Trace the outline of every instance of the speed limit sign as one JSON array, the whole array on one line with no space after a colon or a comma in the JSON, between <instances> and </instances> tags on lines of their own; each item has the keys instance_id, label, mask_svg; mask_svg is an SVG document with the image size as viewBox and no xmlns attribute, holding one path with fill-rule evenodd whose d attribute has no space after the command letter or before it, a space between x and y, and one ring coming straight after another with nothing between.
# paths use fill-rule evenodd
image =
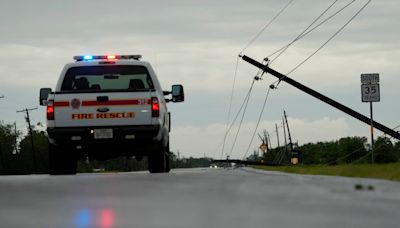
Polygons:
<instances>
[{"instance_id":1,"label":"speed limit sign","mask_svg":"<svg viewBox=\"0 0 400 228\"><path fill-rule=\"evenodd\" d=\"M362 84L361 87L362 102L379 102L380 100L380 94L379 87L379 83L375 83L377 84Z\"/></svg>"}]
</instances>

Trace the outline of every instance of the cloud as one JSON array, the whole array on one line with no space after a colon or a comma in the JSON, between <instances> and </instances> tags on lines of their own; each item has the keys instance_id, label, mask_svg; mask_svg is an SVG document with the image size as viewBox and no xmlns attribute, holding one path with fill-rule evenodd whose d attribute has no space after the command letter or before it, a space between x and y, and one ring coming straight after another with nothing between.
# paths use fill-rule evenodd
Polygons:
<instances>
[{"instance_id":1,"label":"cloud","mask_svg":"<svg viewBox=\"0 0 400 228\"><path fill-rule=\"evenodd\" d=\"M170 104L170 109L173 114L173 123L180 127L173 130L174 137L172 147L194 156L200 156L215 150L222 137L238 53L286 3L281 1L206 0L201 2L173 0L169 1L140 1L122 0L117 3L101 0L95 2L74 0L59 2L49 0L27 1L4 0L0 12L3 18L0 22L0 80L0 95L4 94L6 98L0 100L3 121L12 122L17 118L21 127L25 125L23 118L15 115L15 110L36 105L39 87L54 87L63 66L72 60L72 56L80 54L142 54L145 61L149 61L154 66L164 90L177 83L184 85L188 100L183 104ZM348 27L323 49L290 76L296 80L351 107L356 107L367 112L359 98L361 73L377 72L381 74L381 86L382 100L374 110L377 118L393 125L397 124L399 109L396 100L400 81L397 61L400 57L399 30L399 0L373 1ZM297 115L299 127L294 127L293 132L299 141L334 138L342 134L359 134L352 128L346 130L346 125L353 124L348 118L344 122L339 119L343 114L332 109L282 82L279 89L273 91L266 110L269 129L274 129L273 119L278 119L283 108ZM244 54L260 61L292 40L318 16L331 2L313 0L304 2L295 1L256 41L245 50ZM348 19L363 2L356 1L353 6L288 49L271 67L282 73L288 72L316 49ZM258 69L239 59L232 113L239 107ZM256 119L267 88L276 78L264 74L264 79L256 83L249 106L248 120ZM246 150L254 123L249 122L244 125L236 151ZM44 110L32 113L32 121L44 123ZM315 133L311 128L321 129L323 124L318 125L318 119L334 130ZM335 10L347 2L339 1ZM196 135L199 143L192 142ZM195 146L189 147L188 142Z\"/></svg>"}]
</instances>

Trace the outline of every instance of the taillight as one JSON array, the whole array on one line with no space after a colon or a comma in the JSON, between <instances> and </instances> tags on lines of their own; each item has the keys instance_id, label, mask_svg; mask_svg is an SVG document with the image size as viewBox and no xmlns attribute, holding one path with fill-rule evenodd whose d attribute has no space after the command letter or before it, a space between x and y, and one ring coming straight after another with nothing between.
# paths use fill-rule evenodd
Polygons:
<instances>
[{"instance_id":1,"label":"taillight","mask_svg":"<svg viewBox=\"0 0 400 228\"><path fill-rule=\"evenodd\" d=\"M157 97L152 97L151 99L152 113L152 117L159 117L160 115L160 108L159 101Z\"/></svg>"},{"instance_id":2,"label":"taillight","mask_svg":"<svg viewBox=\"0 0 400 228\"><path fill-rule=\"evenodd\" d=\"M47 120L54 120L54 102L53 100L49 100L47 103Z\"/></svg>"}]
</instances>

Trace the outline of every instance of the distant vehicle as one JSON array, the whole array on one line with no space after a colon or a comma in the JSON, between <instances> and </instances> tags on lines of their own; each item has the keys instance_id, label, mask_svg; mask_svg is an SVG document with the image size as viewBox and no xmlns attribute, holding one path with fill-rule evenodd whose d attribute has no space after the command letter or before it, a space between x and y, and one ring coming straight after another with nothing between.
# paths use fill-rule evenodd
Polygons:
<instances>
[{"instance_id":1,"label":"distant vehicle","mask_svg":"<svg viewBox=\"0 0 400 228\"><path fill-rule=\"evenodd\" d=\"M215 164L211 164L210 167L211 168L217 168L219 167Z\"/></svg>"},{"instance_id":2,"label":"distant vehicle","mask_svg":"<svg viewBox=\"0 0 400 228\"><path fill-rule=\"evenodd\" d=\"M41 88L40 93L40 104L47 106L47 127L49 146L49 164L50 174L76 174L77 159L86 158L93 160L106 160L121 156L148 157L148 165L150 173L170 172L169 134L171 126L171 115L168 111L166 102L184 102L184 91L182 85L173 85L171 91L163 91L155 73L149 63L140 60L141 55L113 55L95 56L87 55L74 57L75 62L67 64L62 71L54 91L49 88ZM172 99L165 99L167 95L172 95Z\"/></svg>"}]
</instances>

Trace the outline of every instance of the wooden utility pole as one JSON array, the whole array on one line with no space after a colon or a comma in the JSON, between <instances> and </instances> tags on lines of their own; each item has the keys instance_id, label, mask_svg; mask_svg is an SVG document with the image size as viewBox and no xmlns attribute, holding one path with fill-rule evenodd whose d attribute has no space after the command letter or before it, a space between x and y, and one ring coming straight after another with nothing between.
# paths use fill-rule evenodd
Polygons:
<instances>
[{"instance_id":1,"label":"wooden utility pole","mask_svg":"<svg viewBox=\"0 0 400 228\"><path fill-rule=\"evenodd\" d=\"M269 148L272 148L272 145L269 133L267 132L266 132L268 144Z\"/></svg>"},{"instance_id":2,"label":"wooden utility pole","mask_svg":"<svg viewBox=\"0 0 400 228\"><path fill-rule=\"evenodd\" d=\"M290 146L291 153L293 150L293 145L292 141L291 136L289 125L287 120L287 116L285 110L284 111L284 116L288 132L288 135Z\"/></svg>"},{"instance_id":3,"label":"wooden utility pole","mask_svg":"<svg viewBox=\"0 0 400 228\"><path fill-rule=\"evenodd\" d=\"M378 129L387 134L397 139L400 139L400 133L382 124L372 120L371 119L340 103L312 89L298 82L287 76L272 69L267 65L265 65L245 55L240 56L243 60L262 70L262 71L271 75L277 78L281 81L283 81L308 94L324 102L361 121L369 125L373 123L374 128Z\"/></svg>"},{"instance_id":4,"label":"wooden utility pole","mask_svg":"<svg viewBox=\"0 0 400 228\"><path fill-rule=\"evenodd\" d=\"M37 107L35 108L28 109L28 108L17 111L17 113L20 112L25 112L26 114L26 120L28 124L28 127L31 141L31 145L33 160L34 168L34 172L37 173L37 166L36 155L34 147L33 135L32 128L30 122L30 118L29 113L30 111L38 109Z\"/></svg>"},{"instance_id":5,"label":"wooden utility pole","mask_svg":"<svg viewBox=\"0 0 400 228\"><path fill-rule=\"evenodd\" d=\"M285 143L284 150L286 157L287 160L291 160L288 158L290 157L287 149L287 141L286 130L284 117L282 117L283 130L284 134L284 141Z\"/></svg>"},{"instance_id":6,"label":"wooden utility pole","mask_svg":"<svg viewBox=\"0 0 400 228\"><path fill-rule=\"evenodd\" d=\"M277 147L279 150L280 146L279 137L278 128L277 124L275 124L276 128L277 139L277 143L278 145Z\"/></svg>"},{"instance_id":7,"label":"wooden utility pole","mask_svg":"<svg viewBox=\"0 0 400 228\"><path fill-rule=\"evenodd\" d=\"M265 143L267 146L267 153L270 148L270 143L268 137L268 133L264 128L263 135Z\"/></svg>"},{"instance_id":8,"label":"wooden utility pole","mask_svg":"<svg viewBox=\"0 0 400 228\"><path fill-rule=\"evenodd\" d=\"M17 133L17 129L16 122L14 122L14 133L15 137L14 144L15 154L18 154L18 147L17 140L18 138Z\"/></svg>"}]
</instances>

